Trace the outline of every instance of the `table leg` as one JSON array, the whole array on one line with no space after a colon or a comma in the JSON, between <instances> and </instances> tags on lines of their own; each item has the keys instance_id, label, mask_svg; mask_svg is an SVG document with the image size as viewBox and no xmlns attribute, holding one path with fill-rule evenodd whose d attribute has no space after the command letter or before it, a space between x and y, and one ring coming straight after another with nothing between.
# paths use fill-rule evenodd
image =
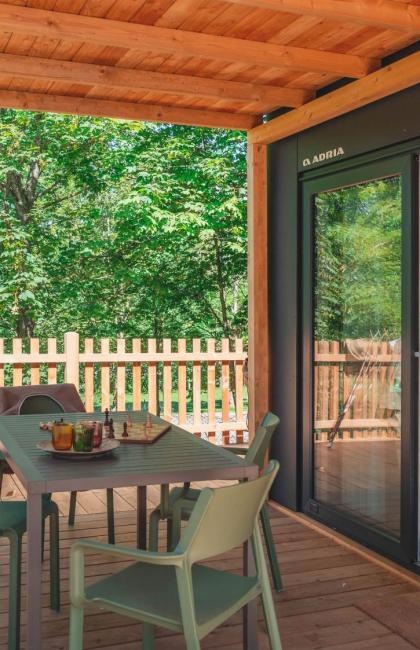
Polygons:
<instances>
[{"instance_id":1,"label":"table leg","mask_svg":"<svg viewBox=\"0 0 420 650\"><path fill-rule=\"evenodd\" d=\"M28 493L27 498L27 529L28 533L27 538L27 646L28 650L41 650L41 628L42 606L42 567L41 563L42 545L42 495Z\"/></svg>"},{"instance_id":2,"label":"table leg","mask_svg":"<svg viewBox=\"0 0 420 650\"><path fill-rule=\"evenodd\" d=\"M253 599L243 610L243 646L244 650L258 650L258 634L257 611L257 599ZM254 555L252 549L252 545L250 542L246 542L243 547L243 571L244 575L255 575L255 564Z\"/></svg>"},{"instance_id":3,"label":"table leg","mask_svg":"<svg viewBox=\"0 0 420 650\"><path fill-rule=\"evenodd\" d=\"M147 547L147 486L138 486L137 489L137 548L145 550Z\"/></svg>"}]
</instances>

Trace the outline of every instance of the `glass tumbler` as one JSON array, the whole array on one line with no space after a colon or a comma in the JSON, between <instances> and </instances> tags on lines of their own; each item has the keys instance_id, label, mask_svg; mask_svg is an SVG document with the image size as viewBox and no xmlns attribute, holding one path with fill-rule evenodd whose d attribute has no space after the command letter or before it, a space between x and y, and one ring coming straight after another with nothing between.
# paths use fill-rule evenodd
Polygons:
<instances>
[{"instance_id":1,"label":"glass tumbler","mask_svg":"<svg viewBox=\"0 0 420 650\"><path fill-rule=\"evenodd\" d=\"M59 422L61 423L54 423L52 427L52 445L56 451L67 451L71 449L73 442L73 425L69 423Z\"/></svg>"}]
</instances>

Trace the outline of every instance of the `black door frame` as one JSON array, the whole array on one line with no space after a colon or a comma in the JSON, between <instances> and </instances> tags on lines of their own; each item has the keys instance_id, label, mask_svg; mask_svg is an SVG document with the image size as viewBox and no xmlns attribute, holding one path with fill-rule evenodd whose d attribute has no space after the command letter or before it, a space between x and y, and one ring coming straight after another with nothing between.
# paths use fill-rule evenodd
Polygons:
<instances>
[{"instance_id":1,"label":"black door frame","mask_svg":"<svg viewBox=\"0 0 420 650\"><path fill-rule=\"evenodd\" d=\"M301 274L301 378L302 486L302 510L308 514L364 544L402 563L409 565L418 560L418 440L417 399L418 373L415 355L419 345L418 328L418 205L418 162L415 153L396 153L392 156L368 161L362 156L359 161L354 158L346 168L342 162L336 170L332 164L324 174L318 169L315 178L313 173L302 175L301 188L302 223ZM315 193L397 174L401 174L402 184L402 339L401 379L402 387L401 451L401 541L340 514L332 508L318 502L313 497L313 399L313 344L314 246L313 226L314 198Z\"/></svg>"}]
</instances>

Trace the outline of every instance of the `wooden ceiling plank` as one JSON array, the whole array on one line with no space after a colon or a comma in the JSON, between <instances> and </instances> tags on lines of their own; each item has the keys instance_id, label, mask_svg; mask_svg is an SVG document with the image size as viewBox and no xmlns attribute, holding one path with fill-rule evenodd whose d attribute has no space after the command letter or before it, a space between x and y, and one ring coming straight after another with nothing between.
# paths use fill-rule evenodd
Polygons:
<instances>
[{"instance_id":1,"label":"wooden ceiling plank","mask_svg":"<svg viewBox=\"0 0 420 650\"><path fill-rule=\"evenodd\" d=\"M419 83L420 52L416 52L371 74L363 79L355 81L339 89L329 93L251 130L248 135L250 143L268 144L300 132L395 93Z\"/></svg>"},{"instance_id":2,"label":"wooden ceiling plank","mask_svg":"<svg viewBox=\"0 0 420 650\"><path fill-rule=\"evenodd\" d=\"M173 93L178 95L197 96L227 100L253 102L274 107L285 106L293 107L300 106L312 97L308 91L265 85L246 83L221 81L193 76L169 74L98 65L6 54L0 54L0 74L9 74L14 76L53 82L77 83L90 85L130 89L141 89L153 91Z\"/></svg>"},{"instance_id":3,"label":"wooden ceiling plank","mask_svg":"<svg viewBox=\"0 0 420 650\"><path fill-rule=\"evenodd\" d=\"M310 15L330 20L352 22L362 25L373 25L385 29L391 29L420 35L420 7L410 3L403 3L392 0L227 0L235 4L250 6L262 9L270 9L274 11L293 13L301 15Z\"/></svg>"},{"instance_id":4,"label":"wooden ceiling plank","mask_svg":"<svg viewBox=\"0 0 420 650\"><path fill-rule=\"evenodd\" d=\"M259 120L257 116L206 110L197 110L186 108L114 101L42 94L38 93L6 91L0 91L0 107L26 110L106 117L118 119L160 122L203 127L248 130L252 128Z\"/></svg>"},{"instance_id":5,"label":"wooden ceiling plank","mask_svg":"<svg viewBox=\"0 0 420 650\"><path fill-rule=\"evenodd\" d=\"M275 44L206 34L124 22L9 5L0 4L0 23L2 30L50 38L71 39L97 45L121 47L121 44L129 44L131 49L147 49L151 51L162 51L183 56L189 55L202 58L244 62L252 65L273 66L287 67L298 70L329 73L347 77L363 77L378 66L378 61L351 55Z\"/></svg>"}]
</instances>

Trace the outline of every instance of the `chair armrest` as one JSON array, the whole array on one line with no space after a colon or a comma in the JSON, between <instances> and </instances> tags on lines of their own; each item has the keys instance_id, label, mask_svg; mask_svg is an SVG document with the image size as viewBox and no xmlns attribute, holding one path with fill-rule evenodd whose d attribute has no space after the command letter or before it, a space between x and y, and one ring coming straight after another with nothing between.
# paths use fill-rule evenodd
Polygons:
<instances>
[{"instance_id":1,"label":"chair armrest","mask_svg":"<svg viewBox=\"0 0 420 650\"><path fill-rule=\"evenodd\" d=\"M164 566L182 566L186 554L176 551L162 553L124 547L92 541L78 541L72 545L71 551L72 557L80 554L84 555L85 551L92 551L101 554L119 557L135 560L139 562Z\"/></svg>"}]
</instances>

